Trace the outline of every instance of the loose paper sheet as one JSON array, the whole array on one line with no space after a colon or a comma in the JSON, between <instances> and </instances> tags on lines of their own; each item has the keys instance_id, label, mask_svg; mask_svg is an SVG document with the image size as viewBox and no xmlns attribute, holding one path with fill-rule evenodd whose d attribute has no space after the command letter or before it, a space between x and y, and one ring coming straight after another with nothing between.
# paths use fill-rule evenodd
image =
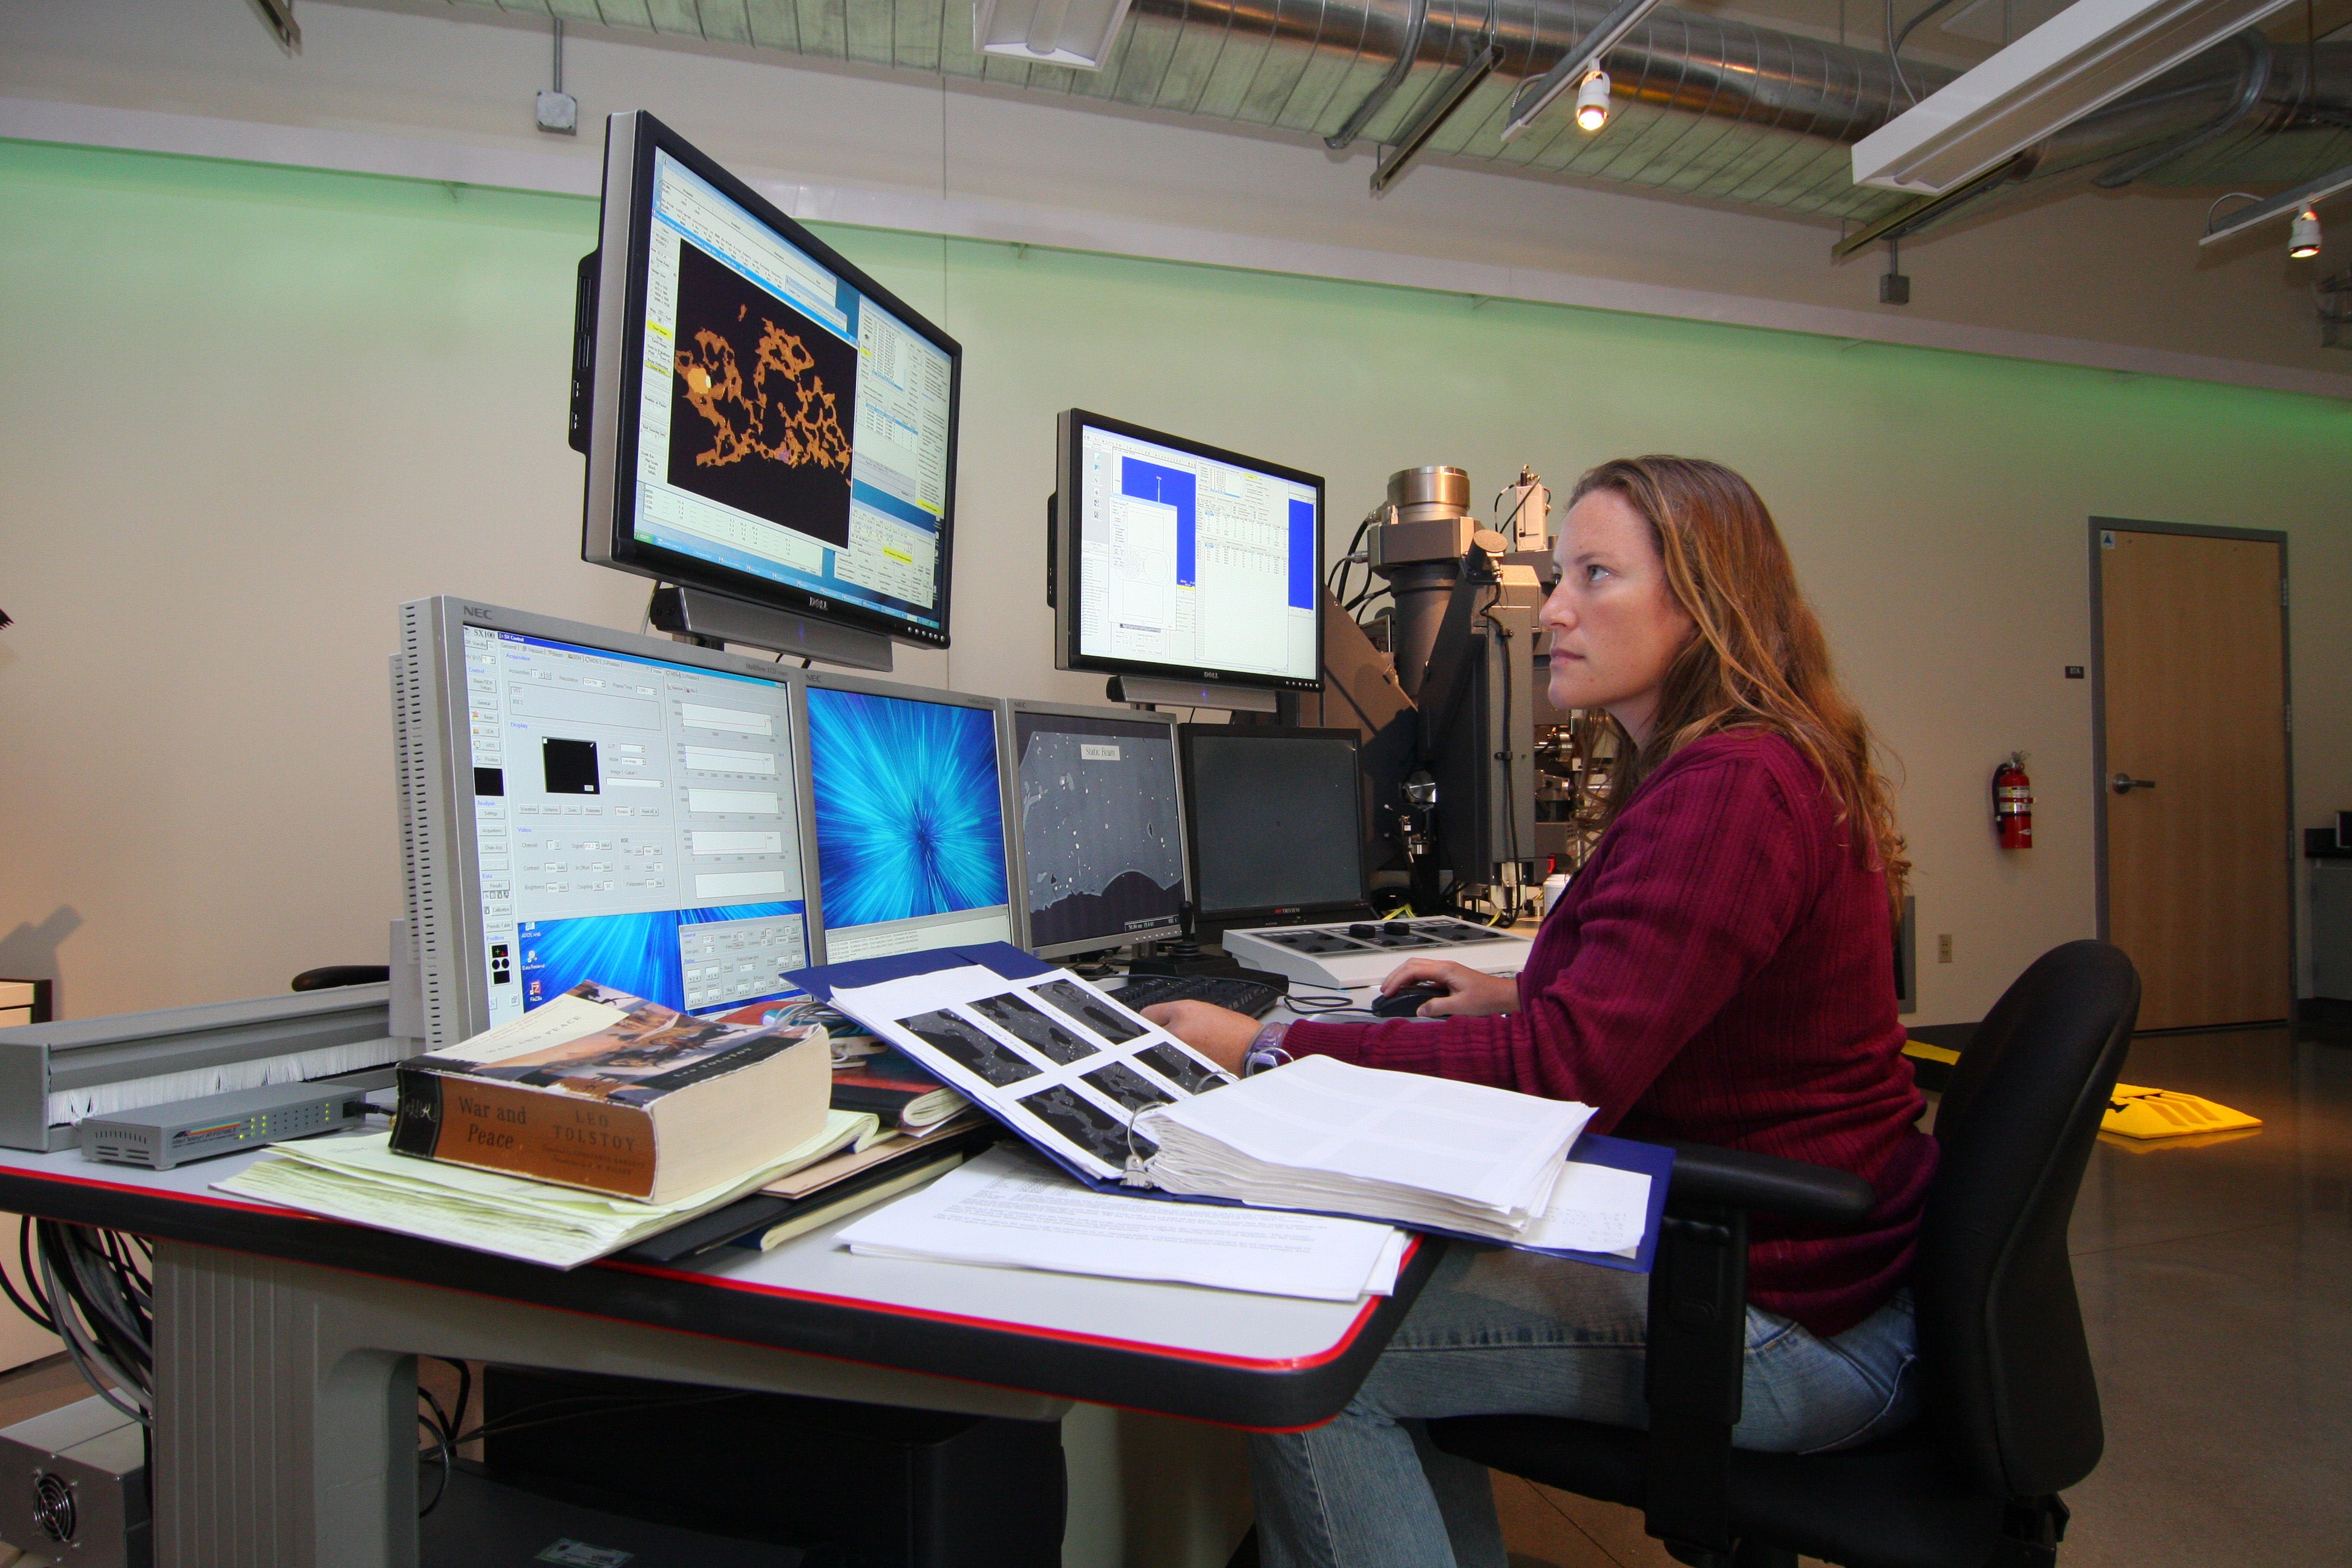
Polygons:
<instances>
[{"instance_id":1,"label":"loose paper sheet","mask_svg":"<svg viewBox=\"0 0 2352 1568\"><path fill-rule=\"evenodd\" d=\"M1521 1245L1548 1249L1567 1248L1633 1258L1637 1256L1646 1220L1651 1178L1645 1173L1570 1161L1565 1166L1544 1213L1529 1224Z\"/></svg>"},{"instance_id":2,"label":"loose paper sheet","mask_svg":"<svg viewBox=\"0 0 2352 1568\"><path fill-rule=\"evenodd\" d=\"M850 1142L872 1121L869 1115L832 1110L823 1131L774 1163L739 1180L664 1205L653 1205L390 1152L387 1133L324 1139L281 1144L275 1154L214 1185L217 1190L332 1217L566 1269L585 1263L756 1189L778 1174Z\"/></svg>"},{"instance_id":3,"label":"loose paper sheet","mask_svg":"<svg viewBox=\"0 0 2352 1568\"><path fill-rule=\"evenodd\" d=\"M1348 1301L1392 1291L1405 1237L1389 1226L1275 1211L1144 1201L1087 1189L1025 1152L999 1146L924 1189L858 1220L838 1234L853 1253L1181 1283L1307 1299Z\"/></svg>"},{"instance_id":4,"label":"loose paper sheet","mask_svg":"<svg viewBox=\"0 0 2352 1568\"><path fill-rule=\"evenodd\" d=\"M624 1010L566 993L550 999L524 1016L498 1027L428 1055L458 1058L485 1066L574 1041L623 1021L629 1016Z\"/></svg>"}]
</instances>

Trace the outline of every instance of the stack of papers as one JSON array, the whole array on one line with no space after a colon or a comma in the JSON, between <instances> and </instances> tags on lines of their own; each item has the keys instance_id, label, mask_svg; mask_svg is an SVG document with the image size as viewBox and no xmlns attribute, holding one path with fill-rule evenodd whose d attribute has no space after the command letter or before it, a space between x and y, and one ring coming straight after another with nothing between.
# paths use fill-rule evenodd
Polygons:
<instances>
[{"instance_id":1,"label":"stack of papers","mask_svg":"<svg viewBox=\"0 0 2352 1568\"><path fill-rule=\"evenodd\" d=\"M215 1186L221 1191L307 1212L561 1268L578 1267L757 1189L787 1173L852 1144L876 1128L871 1114L833 1111L822 1131L768 1165L732 1182L665 1204L649 1204L445 1163L394 1154L383 1133L292 1142Z\"/></svg>"},{"instance_id":2,"label":"stack of papers","mask_svg":"<svg viewBox=\"0 0 2352 1568\"><path fill-rule=\"evenodd\" d=\"M1321 1216L1167 1202L1089 1190L1025 1152L999 1146L915 1194L856 1221L838 1233L838 1240L858 1254L1188 1284L1316 1300L1349 1301L1393 1291L1405 1237L1389 1226Z\"/></svg>"},{"instance_id":3,"label":"stack of papers","mask_svg":"<svg viewBox=\"0 0 2352 1568\"><path fill-rule=\"evenodd\" d=\"M1525 1246L1530 1226L1548 1213L1570 1149L1593 1114L1593 1107L1415 1074L1361 1068L1323 1057L1309 1057L1204 1095L1155 1107L1136 1117L1135 1131L1159 1146L1145 1168L1152 1184L1171 1193L1226 1198L1252 1205L1367 1216L1397 1225Z\"/></svg>"}]
</instances>

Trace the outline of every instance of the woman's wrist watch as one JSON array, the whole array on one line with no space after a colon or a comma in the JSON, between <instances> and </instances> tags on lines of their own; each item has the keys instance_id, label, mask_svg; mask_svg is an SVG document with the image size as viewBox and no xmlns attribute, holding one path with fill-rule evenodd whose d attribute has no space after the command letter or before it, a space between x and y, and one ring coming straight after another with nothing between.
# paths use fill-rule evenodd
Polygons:
<instances>
[{"instance_id":1,"label":"woman's wrist watch","mask_svg":"<svg viewBox=\"0 0 2352 1568\"><path fill-rule=\"evenodd\" d=\"M1289 1062L1293 1058L1280 1044L1290 1024L1286 1021L1267 1024L1258 1031L1244 1053L1241 1076L1247 1077Z\"/></svg>"}]
</instances>

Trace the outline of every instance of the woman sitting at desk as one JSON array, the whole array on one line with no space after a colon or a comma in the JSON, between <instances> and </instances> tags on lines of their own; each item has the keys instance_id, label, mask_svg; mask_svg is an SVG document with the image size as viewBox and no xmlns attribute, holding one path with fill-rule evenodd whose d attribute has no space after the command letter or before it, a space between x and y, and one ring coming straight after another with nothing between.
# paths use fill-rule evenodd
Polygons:
<instances>
[{"instance_id":1,"label":"woman sitting at desk","mask_svg":"<svg viewBox=\"0 0 2352 1568\"><path fill-rule=\"evenodd\" d=\"M1868 1224L1835 1237L1755 1221L1740 1447L1782 1451L1832 1449L1888 1433L1915 1413L1912 1309L1904 1283L1936 1152L1902 1048L1893 978L1891 908L1907 868L1865 723L1833 681L1824 639L1765 505L1739 475L1705 460L1656 457L1603 463L1580 479L1559 539L1559 584L1541 613L1551 637L1549 698L1558 708L1607 709L1633 743L1633 760L1612 783L1602 838L1547 919L1516 982L1436 960L1408 961L1382 986L1442 985L1412 1022L1269 1026L1194 1001L1161 1005L1149 1016L1230 1068L1269 1048L1474 1081L1597 1106L1594 1130L1737 1148L1846 1169L1872 1182L1880 1202ZM1486 1469L1430 1447L1419 1418L1517 1412L1641 1426L1646 1277L1519 1252L1456 1246L1418 1300L1352 1405L1328 1426L1250 1440L1263 1554L1269 1565L1501 1568L1506 1560Z\"/></svg>"}]
</instances>

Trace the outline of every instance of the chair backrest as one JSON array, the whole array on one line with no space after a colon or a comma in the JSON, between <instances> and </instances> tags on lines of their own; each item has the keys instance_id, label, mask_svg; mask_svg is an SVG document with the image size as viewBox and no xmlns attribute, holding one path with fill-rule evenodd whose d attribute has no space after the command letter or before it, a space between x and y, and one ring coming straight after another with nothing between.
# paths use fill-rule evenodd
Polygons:
<instances>
[{"instance_id":1,"label":"chair backrest","mask_svg":"<svg viewBox=\"0 0 2352 1568\"><path fill-rule=\"evenodd\" d=\"M2135 968L2118 948L2082 940L2048 952L2015 982L1976 1031L1943 1094L1935 1123L1942 1160L1928 1196L1913 1276L1920 1358L1930 1415L1969 1479L1985 1491L2015 1499L2054 1494L2091 1472L2104 1446L2099 1404L2066 1248L2069 1220L2087 1159L2135 1026L2141 988Z\"/></svg>"}]
</instances>

